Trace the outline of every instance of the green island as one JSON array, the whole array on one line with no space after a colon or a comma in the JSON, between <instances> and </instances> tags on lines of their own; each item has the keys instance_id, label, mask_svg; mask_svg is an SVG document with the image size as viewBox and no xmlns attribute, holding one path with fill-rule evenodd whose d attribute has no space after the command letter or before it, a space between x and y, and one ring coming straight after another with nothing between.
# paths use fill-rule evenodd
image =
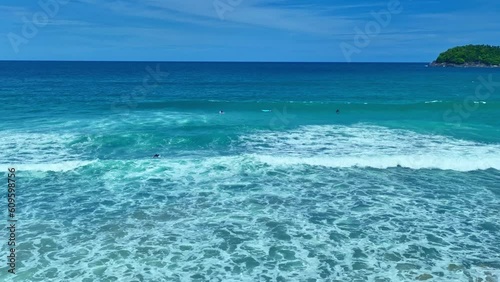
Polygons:
<instances>
[{"instance_id":1,"label":"green island","mask_svg":"<svg viewBox=\"0 0 500 282\"><path fill-rule=\"evenodd\" d=\"M431 66L454 67L500 67L500 46L480 45L467 45L452 48L440 54L436 60L430 64Z\"/></svg>"}]
</instances>

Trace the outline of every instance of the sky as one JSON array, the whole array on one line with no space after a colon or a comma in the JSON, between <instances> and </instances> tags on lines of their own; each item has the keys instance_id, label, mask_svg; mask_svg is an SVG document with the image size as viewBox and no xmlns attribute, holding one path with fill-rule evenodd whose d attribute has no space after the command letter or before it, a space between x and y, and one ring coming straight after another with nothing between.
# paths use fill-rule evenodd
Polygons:
<instances>
[{"instance_id":1,"label":"sky","mask_svg":"<svg viewBox=\"0 0 500 282\"><path fill-rule=\"evenodd\" d=\"M0 60L74 60L97 61L240 61L351 62L431 62L442 52L454 46L473 44L500 45L500 0L357 0L135 0L3 0L0 4Z\"/></svg>"}]
</instances>

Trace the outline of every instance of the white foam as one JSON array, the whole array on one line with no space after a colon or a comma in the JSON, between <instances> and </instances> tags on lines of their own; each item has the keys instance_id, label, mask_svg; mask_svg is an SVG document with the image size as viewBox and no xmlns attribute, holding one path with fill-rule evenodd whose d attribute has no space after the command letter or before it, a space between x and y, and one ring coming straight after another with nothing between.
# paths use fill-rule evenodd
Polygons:
<instances>
[{"instance_id":1,"label":"white foam","mask_svg":"<svg viewBox=\"0 0 500 282\"><path fill-rule=\"evenodd\" d=\"M273 165L316 165L330 167L358 167L387 168L400 166L415 169L435 169L464 171L483 170L491 168L500 169L500 145L474 142L444 136L419 134L408 130L391 129L383 127L366 125L344 126L329 126L305 126L298 129L280 133L276 132L261 132L257 134L242 137L241 141L250 155L260 161Z\"/></svg>"},{"instance_id":2,"label":"white foam","mask_svg":"<svg viewBox=\"0 0 500 282\"><path fill-rule=\"evenodd\" d=\"M361 124L352 126L336 126L332 125L316 126L305 126L284 132L270 131L261 131L254 134L242 136L238 143L230 146L239 151L238 155L231 157L207 158L201 159L194 157L181 160L154 160L124 161L136 166L153 170L161 168L184 172L197 171L199 166L209 168L217 165L241 168L250 163L285 166L305 165L343 168L352 167L368 167L382 169L400 166L413 169L434 169L464 171L484 170L492 168L500 171L500 145L474 142L444 136L419 134L411 131ZM70 171L93 163L78 155L85 153L92 140L70 144L79 139L77 135L33 134L15 134L17 142L3 138L0 143L3 165L14 164L25 170L40 171ZM17 157L13 158L5 152L15 152Z\"/></svg>"},{"instance_id":3,"label":"white foam","mask_svg":"<svg viewBox=\"0 0 500 282\"><path fill-rule=\"evenodd\" d=\"M479 163L474 159L456 161L449 159L445 159L433 155L411 156L402 156L380 157L352 158L346 157L335 158L319 157L306 158L292 157L258 156L255 157L261 161L271 165L279 165L283 166L290 165L305 165L343 168L352 167L373 168L384 169L394 167L402 167L414 169L434 169L464 171L484 170L492 168L500 170L500 158L493 160L480 161Z\"/></svg>"},{"instance_id":4,"label":"white foam","mask_svg":"<svg viewBox=\"0 0 500 282\"><path fill-rule=\"evenodd\" d=\"M33 163L23 164L11 164L7 165L3 164L0 164L1 167L5 167L5 169L8 167L14 167L18 171L27 171L50 172L65 172L74 170L78 168L83 167L94 163L97 161L66 161L58 163L42 163L37 164Z\"/></svg>"},{"instance_id":5,"label":"white foam","mask_svg":"<svg viewBox=\"0 0 500 282\"><path fill-rule=\"evenodd\" d=\"M0 137L0 160L5 163L20 163L24 162L35 163L57 163L61 161L74 161L78 160L80 156L74 153L68 144L77 139L77 135L73 134L36 133L14 132L5 132Z\"/></svg>"}]
</instances>

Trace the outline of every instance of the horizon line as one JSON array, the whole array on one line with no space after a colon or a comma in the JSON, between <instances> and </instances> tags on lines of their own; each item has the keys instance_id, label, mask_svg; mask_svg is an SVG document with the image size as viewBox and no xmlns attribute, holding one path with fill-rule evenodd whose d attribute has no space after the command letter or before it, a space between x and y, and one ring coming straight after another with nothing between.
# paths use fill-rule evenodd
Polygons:
<instances>
[{"instance_id":1,"label":"horizon line","mask_svg":"<svg viewBox=\"0 0 500 282\"><path fill-rule=\"evenodd\" d=\"M217 60L211 61L165 61L161 60L157 61L153 60L96 60L0 60L0 62L96 62L123 63L296 63L327 64L331 63L340 64L400 64L418 64L422 63L426 64L430 64L432 62L387 62L377 61L355 62L331 61L215 61Z\"/></svg>"}]
</instances>

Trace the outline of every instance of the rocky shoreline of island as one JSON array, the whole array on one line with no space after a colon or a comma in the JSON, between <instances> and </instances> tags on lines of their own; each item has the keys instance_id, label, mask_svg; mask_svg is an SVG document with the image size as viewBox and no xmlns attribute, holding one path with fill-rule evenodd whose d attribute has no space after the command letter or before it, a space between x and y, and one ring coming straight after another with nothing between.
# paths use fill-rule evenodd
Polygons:
<instances>
[{"instance_id":1,"label":"rocky shoreline of island","mask_svg":"<svg viewBox=\"0 0 500 282\"><path fill-rule=\"evenodd\" d=\"M436 60L428 65L432 67L444 67L467 68L496 68L500 67L500 46L482 45L467 45L463 46L458 46L441 53Z\"/></svg>"},{"instance_id":2,"label":"rocky shoreline of island","mask_svg":"<svg viewBox=\"0 0 500 282\"><path fill-rule=\"evenodd\" d=\"M462 64L444 63L438 63L435 61L431 63L430 62L429 66L434 67L447 67L466 68L500 68L500 65L489 65L481 63L466 63Z\"/></svg>"}]
</instances>

